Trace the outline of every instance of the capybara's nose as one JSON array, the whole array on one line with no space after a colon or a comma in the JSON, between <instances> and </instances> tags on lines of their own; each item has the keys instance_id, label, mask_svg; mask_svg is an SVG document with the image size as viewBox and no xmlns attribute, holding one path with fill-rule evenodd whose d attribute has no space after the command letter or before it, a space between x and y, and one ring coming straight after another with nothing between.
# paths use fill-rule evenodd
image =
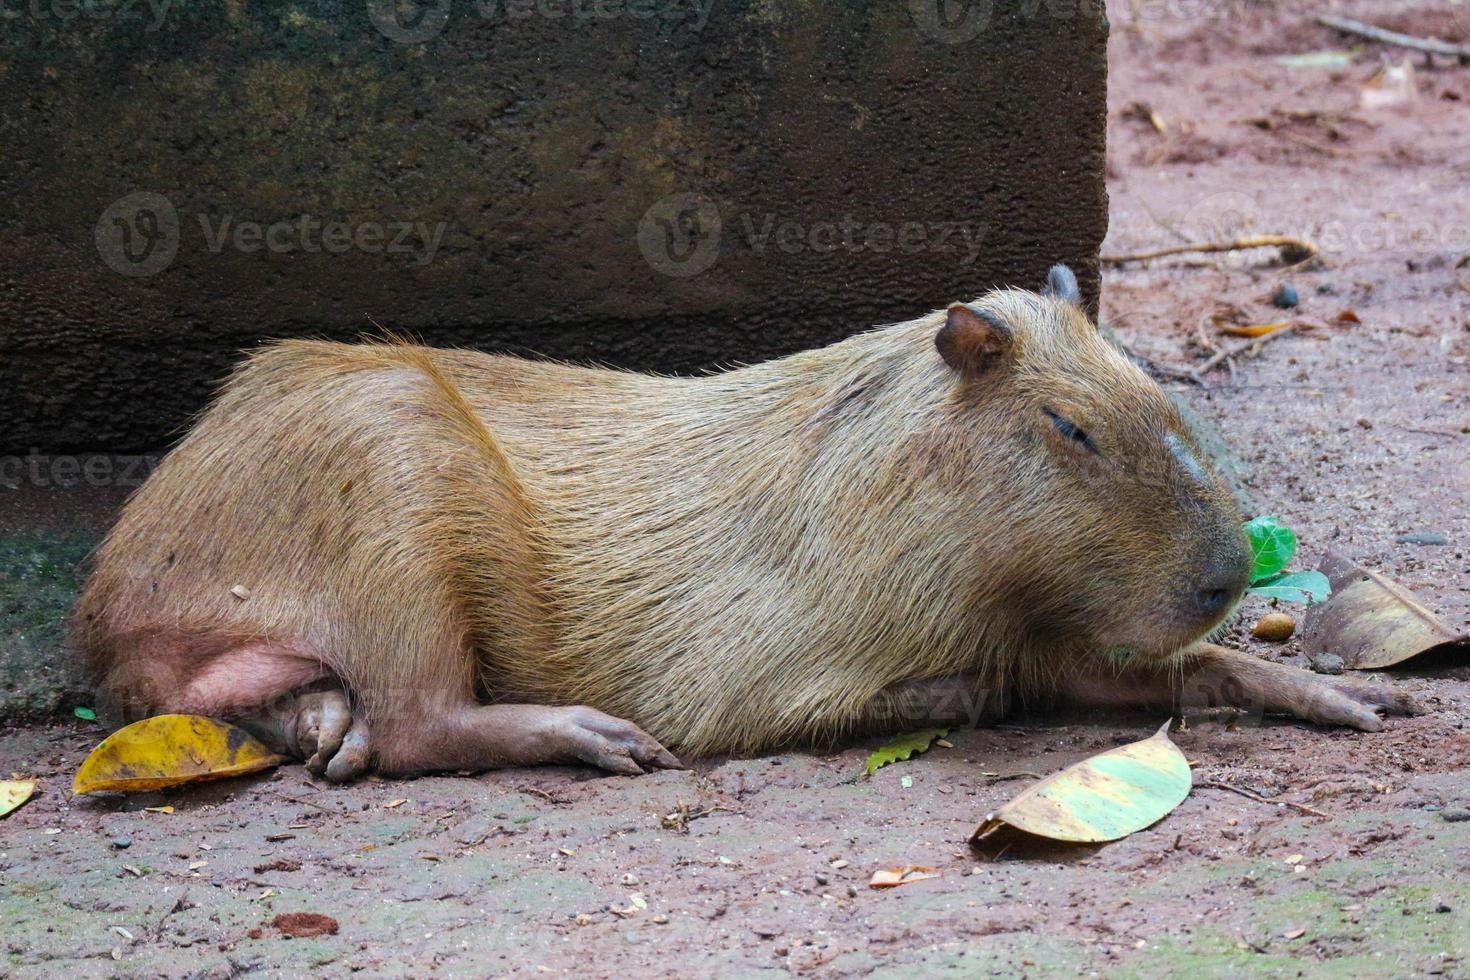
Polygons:
<instances>
[{"instance_id":1,"label":"capybara's nose","mask_svg":"<svg viewBox=\"0 0 1470 980\"><path fill-rule=\"evenodd\" d=\"M1196 595L1196 605L1203 615L1210 618L1217 616L1227 607L1234 594L1233 589L1212 585L1200 589Z\"/></svg>"},{"instance_id":2,"label":"capybara's nose","mask_svg":"<svg viewBox=\"0 0 1470 980\"><path fill-rule=\"evenodd\" d=\"M1195 605L1203 618L1212 620L1224 613L1248 585L1249 573L1248 560L1243 556L1230 555L1228 560L1216 562L1200 583L1194 597Z\"/></svg>"}]
</instances>

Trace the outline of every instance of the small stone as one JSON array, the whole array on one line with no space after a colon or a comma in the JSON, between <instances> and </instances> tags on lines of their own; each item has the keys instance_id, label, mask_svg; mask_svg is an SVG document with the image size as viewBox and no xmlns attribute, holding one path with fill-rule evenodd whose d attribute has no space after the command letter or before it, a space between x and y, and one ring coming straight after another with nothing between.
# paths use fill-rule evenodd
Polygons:
<instances>
[{"instance_id":1,"label":"small stone","mask_svg":"<svg viewBox=\"0 0 1470 980\"><path fill-rule=\"evenodd\" d=\"M1361 428L1366 430L1370 430L1373 428L1374 424L1371 419L1361 417L1356 420L1356 424Z\"/></svg>"},{"instance_id":2,"label":"small stone","mask_svg":"<svg viewBox=\"0 0 1470 980\"><path fill-rule=\"evenodd\" d=\"M1420 532L1414 532L1398 536L1395 540L1399 543L1430 546L1443 546L1449 543L1447 535L1434 531L1424 531Z\"/></svg>"},{"instance_id":3,"label":"small stone","mask_svg":"<svg viewBox=\"0 0 1470 980\"><path fill-rule=\"evenodd\" d=\"M815 875L815 881L817 885L824 886L828 884L829 880L827 875L819 873Z\"/></svg>"},{"instance_id":4,"label":"small stone","mask_svg":"<svg viewBox=\"0 0 1470 980\"><path fill-rule=\"evenodd\" d=\"M1318 673L1328 675L1341 675L1346 667L1342 657L1331 653L1322 653L1311 658L1310 665L1312 670Z\"/></svg>"},{"instance_id":5,"label":"small stone","mask_svg":"<svg viewBox=\"0 0 1470 980\"><path fill-rule=\"evenodd\" d=\"M116 849L120 850L124 850L128 848L132 845L132 840L127 837L116 837L111 842L111 846Z\"/></svg>"},{"instance_id":6,"label":"small stone","mask_svg":"<svg viewBox=\"0 0 1470 980\"><path fill-rule=\"evenodd\" d=\"M1451 823L1470 822L1470 809L1458 807L1444 809L1440 814L1440 817L1443 821Z\"/></svg>"},{"instance_id":7,"label":"small stone","mask_svg":"<svg viewBox=\"0 0 1470 980\"><path fill-rule=\"evenodd\" d=\"M1453 910L1448 904L1440 903L1435 906L1435 912L1441 914L1449 913Z\"/></svg>"},{"instance_id":8,"label":"small stone","mask_svg":"<svg viewBox=\"0 0 1470 980\"><path fill-rule=\"evenodd\" d=\"M1287 614L1278 612L1272 612L1261 617L1252 628L1252 635L1259 639L1269 642L1283 642L1290 638L1294 633L1296 626L1294 618Z\"/></svg>"},{"instance_id":9,"label":"small stone","mask_svg":"<svg viewBox=\"0 0 1470 980\"><path fill-rule=\"evenodd\" d=\"M241 585L236 585L231 587L230 592L236 599L243 601L248 600L251 596L250 590Z\"/></svg>"},{"instance_id":10,"label":"small stone","mask_svg":"<svg viewBox=\"0 0 1470 980\"><path fill-rule=\"evenodd\" d=\"M635 874L630 873L626 873L622 875L620 880L622 885L627 886L636 886L639 884L639 880Z\"/></svg>"},{"instance_id":11,"label":"small stone","mask_svg":"<svg viewBox=\"0 0 1470 980\"><path fill-rule=\"evenodd\" d=\"M846 889L848 898L854 898L858 896L858 891L854 885L849 884Z\"/></svg>"},{"instance_id":12,"label":"small stone","mask_svg":"<svg viewBox=\"0 0 1470 980\"><path fill-rule=\"evenodd\" d=\"M1271 301L1276 307L1283 309L1295 308L1299 302L1299 297L1296 288L1289 283L1281 283L1272 294Z\"/></svg>"},{"instance_id":13,"label":"small stone","mask_svg":"<svg viewBox=\"0 0 1470 980\"><path fill-rule=\"evenodd\" d=\"M654 916L652 920L655 924L664 925L670 921L668 916L663 914L659 914Z\"/></svg>"}]
</instances>

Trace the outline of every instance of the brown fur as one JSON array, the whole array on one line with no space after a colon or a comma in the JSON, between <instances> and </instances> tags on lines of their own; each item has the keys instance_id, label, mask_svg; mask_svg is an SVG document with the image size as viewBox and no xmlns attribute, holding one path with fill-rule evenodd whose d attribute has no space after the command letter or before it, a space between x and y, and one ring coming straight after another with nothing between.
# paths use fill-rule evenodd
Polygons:
<instances>
[{"instance_id":1,"label":"brown fur","mask_svg":"<svg viewBox=\"0 0 1470 980\"><path fill-rule=\"evenodd\" d=\"M1241 564L1237 512L1216 479L1196 479L1166 438L1191 439L1161 389L1112 348L1072 303L1011 289L984 296L973 306L1009 325L1011 336L955 370L935 348L943 311L773 362L697 379L649 376L398 344L283 343L256 353L134 498L102 548L76 617L76 641L103 692L130 713L172 709L227 713L288 691L231 677L289 675L292 687L336 678L368 717L382 766L395 769L395 743L435 738L434 715L468 700L588 705L635 722L664 743L698 754L842 735L887 691L906 681L974 673L988 690L1044 694L1109 648L1160 662L1216 626L1191 606L1202 576ZM1100 453L1069 443L1042 409L1051 408L1087 431Z\"/></svg>"}]
</instances>

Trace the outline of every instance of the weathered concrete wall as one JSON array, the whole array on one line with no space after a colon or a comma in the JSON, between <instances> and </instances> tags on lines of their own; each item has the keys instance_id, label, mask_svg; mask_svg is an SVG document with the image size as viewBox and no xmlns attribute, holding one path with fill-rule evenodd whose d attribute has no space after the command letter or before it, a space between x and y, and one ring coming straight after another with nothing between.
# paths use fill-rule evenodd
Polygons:
<instances>
[{"instance_id":1,"label":"weathered concrete wall","mask_svg":"<svg viewBox=\"0 0 1470 980\"><path fill-rule=\"evenodd\" d=\"M949 3L913 0L437 0L397 12L392 0L251 5L238 0L29 0L0 10L0 450L159 447L196 410L241 349L286 334L351 337L377 323L435 341L674 371L779 355L1007 283L1038 283L1051 262L1071 262L1095 302L1096 251L1107 225L1103 162L1106 21L1098 0Z\"/></svg>"}]
</instances>

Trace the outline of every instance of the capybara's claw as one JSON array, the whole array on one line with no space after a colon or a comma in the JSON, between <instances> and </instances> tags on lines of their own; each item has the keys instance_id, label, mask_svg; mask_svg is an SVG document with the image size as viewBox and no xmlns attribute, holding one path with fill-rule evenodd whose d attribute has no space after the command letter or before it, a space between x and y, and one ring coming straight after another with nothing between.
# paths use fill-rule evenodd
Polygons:
<instances>
[{"instance_id":1,"label":"capybara's claw","mask_svg":"<svg viewBox=\"0 0 1470 980\"><path fill-rule=\"evenodd\" d=\"M1314 681L1297 714L1318 724L1347 726L1370 732L1380 731L1383 727L1382 714L1417 714L1420 709L1414 698L1390 685L1347 678L1326 679L1322 678Z\"/></svg>"},{"instance_id":2,"label":"capybara's claw","mask_svg":"<svg viewBox=\"0 0 1470 980\"><path fill-rule=\"evenodd\" d=\"M352 720L351 727L341 741L340 746L330 758L321 773L329 781L336 783L351 781L364 773L370 765L372 758L369 730L366 723L360 716Z\"/></svg>"},{"instance_id":3,"label":"capybara's claw","mask_svg":"<svg viewBox=\"0 0 1470 980\"><path fill-rule=\"evenodd\" d=\"M295 722L288 727L291 748L298 757L307 760L317 757L328 760L337 751L352 722L351 706L345 692L338 690L302 694L295 699Z\"/></svg>"},{"instance_id":4,"label":"capybara's claw","mask_svg":"<svg viewBox=\"0 0 1470 980\"><path fill-rule=\"evenodd\" d=\"M656 740L632 723L586 707L567 708L567 712L556 724L556 736L564 742L565 754L609 771L630 775L643 774L644 767L657 768L684 769L683 764Z\"/></svg>"}]
</instances>

